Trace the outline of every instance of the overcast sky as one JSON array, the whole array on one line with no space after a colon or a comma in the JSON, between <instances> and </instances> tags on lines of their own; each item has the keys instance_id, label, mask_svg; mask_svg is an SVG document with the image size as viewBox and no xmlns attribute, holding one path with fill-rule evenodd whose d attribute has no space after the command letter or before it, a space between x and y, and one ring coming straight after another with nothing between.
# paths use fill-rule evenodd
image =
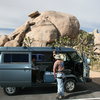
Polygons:
<instances>
[{"instance_id":1,"label":"overcast sky","mask_svg":"<svg viewBox=\"0 0 100 100\"><path fill-rule=\"evenodd\" d=\"M23 24L28 18L28 16L27 15L33 11L33 12L38 10L38 11L42 12L44 11L51 10L67 13L71 14L77 17L80 23L81 28L83 28L87 30L88 29L92 29L90 30L97 28L100 30L100 0L0 0L0 28L16 28Z\"/></svg>"}]
</instances>

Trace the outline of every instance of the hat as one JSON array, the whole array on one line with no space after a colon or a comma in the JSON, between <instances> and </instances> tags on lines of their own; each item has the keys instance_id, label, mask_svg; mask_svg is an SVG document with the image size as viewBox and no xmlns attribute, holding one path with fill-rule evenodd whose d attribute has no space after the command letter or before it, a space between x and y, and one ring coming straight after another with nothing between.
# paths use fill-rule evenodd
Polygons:
<instances>
[{"instance_id":1,"label":"hat","mask_svg":"<svg viewBox=\"0 0 100 100\"><path fill-rule=\"evenodd\" d=\"M61 61L62 59L63 61L65 57L64 54L60 54Z\"/></svg>"},{"instance_id":2,"label":"hat","mask_svg":"<svg viewBox=\"0 0 100 100\"><path fill-rule=\"evenodd\" d=\"M57 54L53 57L56 59L60 59L60 55L58 54Z\"/></svg>"},{"instance_id":3,"label":"hat","mask_svg":"<svg viewBox=\"0 0 100 100\"><path fill-rule=\"evenodd\" d=\"M56 59L64 60L64 55L62 54L57 54L53 57Z\"/></svg>"}]
</instances>

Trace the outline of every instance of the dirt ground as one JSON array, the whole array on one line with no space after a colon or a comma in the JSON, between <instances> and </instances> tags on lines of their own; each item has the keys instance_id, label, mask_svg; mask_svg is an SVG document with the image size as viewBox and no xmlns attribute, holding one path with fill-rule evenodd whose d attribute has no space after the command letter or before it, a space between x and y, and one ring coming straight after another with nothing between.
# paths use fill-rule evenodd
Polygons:
<instances>
[{"instance_id":1,"label":"dirt ground","mask_svg":"<svg viewBox=\"0 0 100 100\"><path fill-rule=\"evenodd\" d=\"M100 72L94 71L91 70L90 72L90 76L93 80L95 83L100 84Z\"/></svg>"}]
</instances>

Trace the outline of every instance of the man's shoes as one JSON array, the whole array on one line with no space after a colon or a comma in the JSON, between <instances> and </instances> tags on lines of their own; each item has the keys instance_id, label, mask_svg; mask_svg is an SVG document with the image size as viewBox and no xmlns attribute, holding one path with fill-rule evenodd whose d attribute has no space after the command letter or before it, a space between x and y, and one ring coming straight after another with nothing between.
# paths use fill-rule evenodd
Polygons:
<instances>
[{"instance_id":1,"label":"man's shoes","mask_svg":"<svg viewBox=\"0 0 100 100\"><path fill-rule=\"evenodd\" d=\"M65 96L59 96L59 99L64 99Z\"/></svg>"},{"instance_id":2,"label":"man's shoes","mask_svg":"<svg viewBox=\"0 0 100 100\"><path fill-rule=\"evenodd\" d=\"M59 99L60 95L60 94L57 93L56 99Z\"/></svg>"},{"instance_id":3,"label":"man's shoes","mask_svg":"<svg viewBox=\"0 0 100 100\"><path fill-rule=\"evenodd\" d=\"M64 99L65 97L66 96L62 96L58 94L57 93L56 99Z\"/></svg>"}]
</instances>

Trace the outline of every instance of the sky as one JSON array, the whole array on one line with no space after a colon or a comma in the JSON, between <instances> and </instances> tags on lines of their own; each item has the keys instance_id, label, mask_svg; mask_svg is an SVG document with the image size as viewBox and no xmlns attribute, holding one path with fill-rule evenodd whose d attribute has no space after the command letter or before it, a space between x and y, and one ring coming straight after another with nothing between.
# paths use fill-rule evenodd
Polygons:
<instances>
[{"instance_id":1,"label":"sky","mask_svg":"<svg viewBox=\"0 0 100 100\"><path fill-rule=\"evenodd\" d=\"M100 31L100 0L0 0L0 28L13 28L13 29L17 28L25 23L28 18L28 15L32 12L37 11L41 12L46 11L52 11L50 10L57 11L71 14L75 16L76 16L80 23L80 28L85 30L88 31L93 31L95 29L99 29Z\"/></svg>"}]
</instances>

